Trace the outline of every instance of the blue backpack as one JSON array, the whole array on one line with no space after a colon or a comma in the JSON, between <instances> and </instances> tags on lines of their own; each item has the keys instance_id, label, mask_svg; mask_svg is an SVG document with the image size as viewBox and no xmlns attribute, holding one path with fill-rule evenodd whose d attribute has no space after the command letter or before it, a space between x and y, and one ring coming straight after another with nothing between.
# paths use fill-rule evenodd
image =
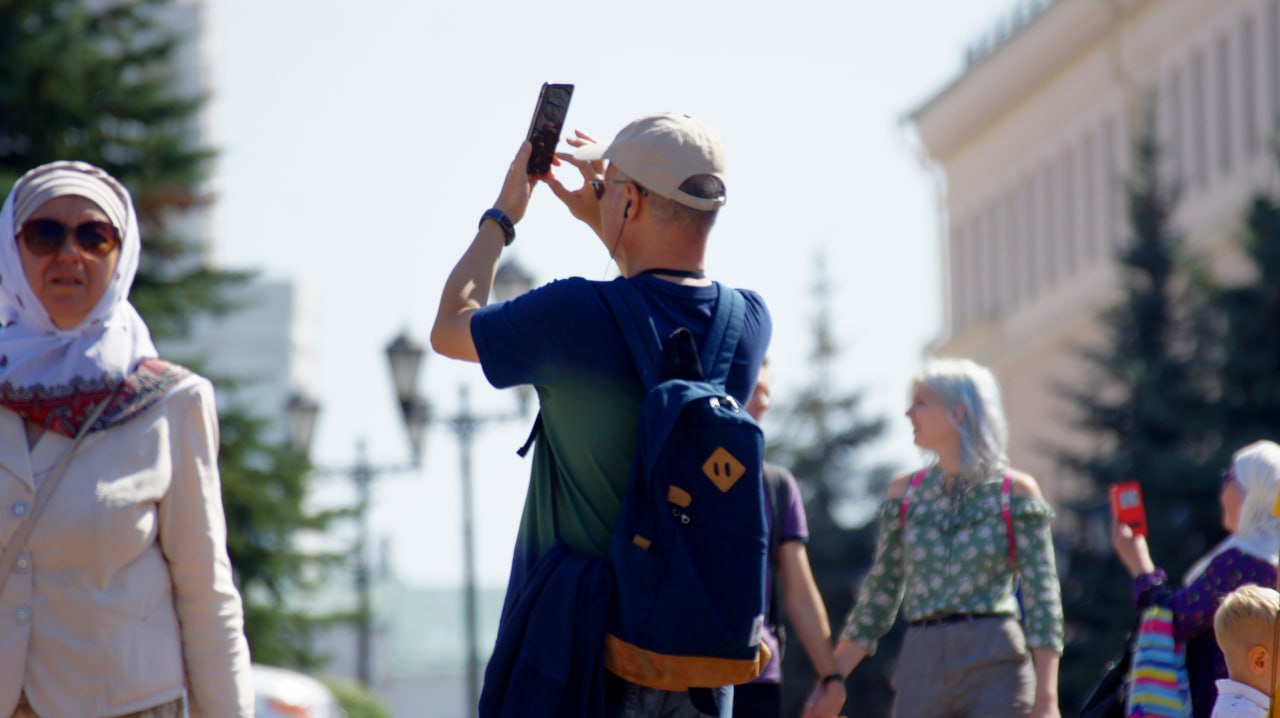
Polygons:
<instances>
[{"instance_id":1,"label":"blue backpack","mask_svg":"<svg viewBox=\"0 0 1280 718\"><path fill-rule=\"evenodd\" d=\"M610 557L616 576L616 592L605 639L605 665L609 670L633 683L669 691L744 683L758 676L771 656L760 638L765 616L766 557L768 538L762 473L764 441L760 427L725 389L733 357L744 327L745 301L737 291L716 283L718 295L713 321L700 357L689 329L679 329L662 342L638 290L625 279L602 286L603 296L614 313L647 389L639 416L637 440L629 483L613 538Z\"/></svg>"}]
</instances>

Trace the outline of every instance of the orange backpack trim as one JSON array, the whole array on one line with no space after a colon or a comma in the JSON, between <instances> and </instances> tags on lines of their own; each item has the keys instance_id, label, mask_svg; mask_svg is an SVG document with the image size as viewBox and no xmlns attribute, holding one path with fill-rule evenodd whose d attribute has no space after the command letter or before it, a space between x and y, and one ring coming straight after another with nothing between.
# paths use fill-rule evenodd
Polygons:
<instances>
[{"instance_id":1,"label":"orange backpack trim","mask_svg":"<svg viewBox=\"0 0 1280 718\"><path fill-rule=\"evenodd\" d=\"M771 658L771 650L761 641L755 659L732 659L692 656L667 655L646 650L606 633L604 651L606 669L634 684L663 690L680 691L693 687L716 687L746 683L759 676Z\"/></svg>"}]
</instances>

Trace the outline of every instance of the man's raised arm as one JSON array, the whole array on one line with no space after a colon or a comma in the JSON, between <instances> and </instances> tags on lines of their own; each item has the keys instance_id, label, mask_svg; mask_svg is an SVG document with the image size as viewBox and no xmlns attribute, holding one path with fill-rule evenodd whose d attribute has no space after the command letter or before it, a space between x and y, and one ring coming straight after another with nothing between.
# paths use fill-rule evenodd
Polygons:
<instances>
[{"instance_id":1,"label":"man's raised arm","mask_svg":"<svg viewBox=\"0 0 1280 718\"><path fill-rule=\"evenodd\" d=\"M502 250L507 242L507 234L498 218L484 217L471 244L452 270L445 284L430 339L432 347L439 354L457 359L475 362L479 360L470 328L471 314L488 303L494 277ZM501 192L493 207L504 215L513 227L524 215L537 177L525 173L532 145L526 141L521 146L508 170Z\"/></svg>"}]
</instances>

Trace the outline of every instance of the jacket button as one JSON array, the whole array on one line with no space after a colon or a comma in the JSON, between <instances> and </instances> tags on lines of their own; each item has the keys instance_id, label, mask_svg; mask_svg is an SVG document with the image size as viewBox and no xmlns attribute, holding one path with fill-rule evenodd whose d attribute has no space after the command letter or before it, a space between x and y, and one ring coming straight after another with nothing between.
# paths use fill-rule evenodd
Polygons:
<instances>
[{"instance_id":1,"label":"jacket button","mask_svg":"<svg viewBox=\"0 0 1280 718\"><path fill-rule=\"evenodd\" d=\"M25 502L17 502L10 508L13 516L20 518L25 516L28 512L28 504Z\"/></svg>"}]
</instances>

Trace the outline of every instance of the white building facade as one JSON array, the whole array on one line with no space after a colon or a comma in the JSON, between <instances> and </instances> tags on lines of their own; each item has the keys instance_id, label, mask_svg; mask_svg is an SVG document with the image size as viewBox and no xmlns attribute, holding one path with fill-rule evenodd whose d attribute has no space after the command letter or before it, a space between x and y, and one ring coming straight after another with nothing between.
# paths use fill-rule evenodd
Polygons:
<instances>
[{"instance_id":1,"label":"white building facade","mask_svg":"<svg viewBox=\"0 0 1280 718\"><path fill-rule=\"evenodd\" d=\"M1103 339L1096 315L1119 295L1113 251L1128 235L1124 188L1135 135L1141 130L1144 107L1152 100L1168 177L1183 189L1174 221L1190 247L1221 274L1238 273L1243 265L1231 242L1249 197L1261 188L1276 188L1276 166L1268 151L1280 119L1280 0L1034 0L1019 7L971 57L963 73L910 117L937 176L943 253L944 329L930 353L970 357L993 368L1002 382L1011 430L1010 460L1040 478L1051 501L1069 494L1072 479L1054 459L1055 450L1089 448L1088 438L1071 430L1072 407L1058 396L1057 385L1081 386L1089 377L1076 351Z\"/></svg>"}]
</instances>

